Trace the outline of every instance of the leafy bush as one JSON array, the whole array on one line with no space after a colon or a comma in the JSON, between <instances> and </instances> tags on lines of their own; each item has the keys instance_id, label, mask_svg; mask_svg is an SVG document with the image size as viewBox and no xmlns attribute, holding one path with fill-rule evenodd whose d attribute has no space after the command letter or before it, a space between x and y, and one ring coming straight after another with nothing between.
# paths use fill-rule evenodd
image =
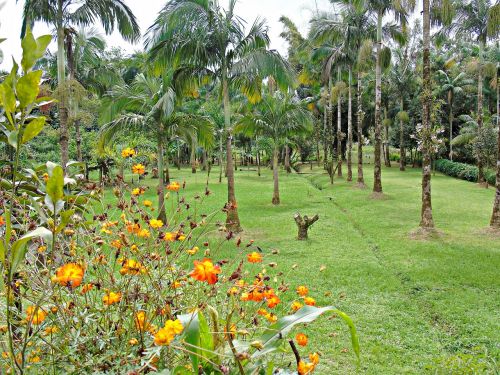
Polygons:
<instances>
[{"instance_id":1,"label":"leafy bush","mask_svg":"<svg viewBox=\"0 0 500 375\"><path fill-rule=\"evenodd\" d=\"M473 182L477 182L478 178L478 167L468 164L456 162L451 161L447 159L440 159L435 162L435 168L436 170L449 176ZM487 181L490 185L494 185L496 180L496 176L494 172L490 171L485 171L485 177Z\"/></svg>"}]
</instances>

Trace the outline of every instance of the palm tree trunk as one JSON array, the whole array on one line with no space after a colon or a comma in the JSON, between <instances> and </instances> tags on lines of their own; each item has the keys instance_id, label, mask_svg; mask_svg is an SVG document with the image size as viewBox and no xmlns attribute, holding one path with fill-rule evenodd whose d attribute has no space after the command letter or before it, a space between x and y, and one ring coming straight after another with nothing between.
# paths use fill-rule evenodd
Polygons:
<instances>
[{"instance_id":1,"label":"palm tree trunk","mask_svg":"<svg viewBox=\"0 0 500 375\"><path fill-rule=\"evenodd\" d=\"M223 100L225 123L225 128L227 132L226 150L227 166L226 170L228 185L228 200L226 208L227 210L226 225L227 229L236 232L241 232L241 227L237 207L237 203L235 195L235 191L234 170L233 165L232 144L231 123L230 104L229 91L227 79L227 68L224 63L222 81L223 95Z\"/></svg>"},{"instance_id":2,"label":"palm tree trunk","mask_svg":"<svg viewBox=\"0 0 500 375\"><path fill-rule=\"evenodd\" d=\"M222 175L224 167L223 166L223 144L222 135L221 133L219 140L219 169L220 167L219 175L219 183L223 182L222 181Z\"/></svg>"},{"instance_id":3,"label":"palm tree trunk","mask_svg":"<svg viewBox=\"0 0 500 375\"><path fill-rule=\"evenodd\" d=\"M477 110L478 113L477 116L478 131L480 132L482 130L483 120L483 86L482 63L482 43L480 42L480 49L479 54L480 64L478 73L478 77ZM484 184L485 182L483 163L482 157L479 154L478 159L478 184Z\"/></svg>"},{"instance_id":4,"label":"palm tree trunk","mask_svg":"<svg viewBox=\"0 0 500 375\"><path fill-rule=\"evenodd\" d=\"M327 99L325 103L324 102L323 127L323 150L324 158L323 163L325 171L328 167L328 138L329 140L328 131L328 107L329 103L328 94L328 88L327 90L327 95L326 93Z\"/></svg>"},{"instance_id":5,"label":"palm tree trunk","mask_svg":"<svg viewBox=\"0 0 500 375\"><path fill-rule=\"evenodd\" d=\"M164 166L165 170L164 183L169 185L170 181L169 160L168 147L169 143L170 143L169 139L166 139L167 151L165 154Z\"/></svg>"},{"instance_id":6,"label":"palm tree trunk","mask_svg":"<svg viewBox=\"0 0 500 375\"><path fill-rule=\"evenodd\" d=\"M387 167L391 167L390 159L389 140L389 123L387 115L387 107L385 107L384 110L384 129L385 127L384 142L385 147L384 150L384 156L385 166Z\"/></svg>"},{"instance_id":7,"label":"palm tree trunk","mask_svg":"<svg viewBox=\"0 0 500 375\"><path fill-rule=\"evenodd\" d=\"M375 133L374 156L374 179L373 192L378 193L382 193L381 168L381 63L380 59L382 43L382 24L383 14L379 12L377 20L377 32L376 55L376 76L375 99Z\"/></svg>"},{"instance_id":8,"label":"palm tree trunk","mask_svg":"<svg viewBox=\"0 0 500 375\"><path fill-rule=\"evenodd\" d=\"M432 99L431 84L430 59L430 0L423 0L423 87L422 98L423 104L422 121L422 125L424 129L424 137L430 137L429 131L430 127L430 111ZM424 229L432 229L434 225L432 213L431 194L431 156L428 144L430 143L430 139L423 139L422 142L424 146L422 150L423 155L422 178L422 202L420 226Z\"/></svg>"},{"instance_id":9,"label":"palm tree trunk","mask_svg":"<svg viewBox=\"0 0 500 375\"><path fill-rule=\"evenodd\" d=\"M342 138L341 117L342 98L339 92L338 94L337 107L337 149L338 165L337 169L338 177L342 177ZM338 79L340 83L341 75L341 70L339 66L338 71Z\"/></svg>"},{"instance_id":10,"label":"palm tree trunk","mask_svg":"<svg viewBox=\"0 0 500 375\"><path fill-rule=\"evenodd\" d=\"M399 143L400 151L400 171L405 171L406 159L406 154L404 144L404 126L402 116L400 116L400 145ZM402 113L403 112L404 102L403 98L401 98L400 101L400 113Z\"/></svg>"},{"instance_id":11,"label":"palm tree trunk","mask_svg":"<svg viewBox=\"0 0 500 375\"><path fill-rule=\"evenodd\" d=\"M280 203L279 191L278 170L278 149L276 145L273 151L273 176L274 188L272 202L273 205L279 205Z\"/></svg>"},{"instance_id":12,"label":"palm tree trunk","mask_svg":"<svg viewBox=\"0 0 500 375\"><path fill-rule=\"evenodd\" d=\"M349 70L348 89L348 128L347 151L347 166L348 170L347 181L350 182L352 181L352 142L353 138L352 131L352 92L351 88L352 84L352 70L350 66Z\"/></svg>"},{"instance_id":13,"label":"palm tree trunk","mask_svg":"<svg viewBox=\"0 0 500 375\"><path fill-rule=\"evenodd\" d=\"M453 148L452 144L453 134L453 91L450 90L448 93L449 116L449 144L450 150L449 157L452 162L453 160Z\"/></svg>"},{"instance_id":14,"label":"palm tree trunk","mask_svg":"<svg viewBox=\"0 0 500 375\"><path fill-rule=\"evenodd\" d=\"M290 158L290 149L287 143L285 146L285 151L284 166L287 173L291 173Z\"/></svg>"},{"instance_id":15,"label":"palm tree trunk","mask_svg":"<svg viewBox=\"0 0 500 375\"><path fill-rule=\"evenodd\" d=\"M158 219L166 223L166 214L164 200L165 193L164 178L164 174L163 151L163 138L161 133L157 135L157 151L158 155L157 160L158 165L157 166L159 175L158 176L158 186L157 190L158 198Z\"/></svg>"},{"instance_id":16,"label":"palm tree trunk","mask_svg":"<svg viewBox=\"0 0 500 375\"><path fill-rule=\"evenodd\" d=\"M493 207L492 216L490 222L490 227L500 231L500 125L500 118L497 117L497 125L498 129L497 152L496 177L496 192ZM498 74L497 76L496 86L497 92L497 116L500 112L499 96L499 89Z\"/></svg>"},{"instance_id":17,"label":"palm tree trunk","mask_svg":"<svg viewBox=\"0 0 500 375\"><path fill-rule=\"evenodd\" d=\"M196 172L196 151L194 142L191 146L190 161L191 166L192 170L192 173L195 174Z\"/></svg>"},{"instance_id":18,"label":"palm tree trunk","mask_svg":"<svg viewBox=\"0 0 500 375\"><path fill-rule=\"evenodd\" d=\"M357 183L360 188L365 186L364 182L363 167L363 144L362 123L363 119L362 100L361 96L362 94L362 80L361 73L362 72L358 71L357 76L357 123L358 145L358 162Z\"/></svg>"},{"instance_id":19,"label":"palm tree trunk","mask_svg":"<svg viewBox=\"0 0 500 375\"><path fill-rule=\"evenodd\" d=\"M64 87L65 79L65 52L64 48L65 36L63 22L63 0L57 0L57 18L56 22L57 26L57 61L58 83L60 90L60 95L58 103L59 111L59 119L61 158L61 163L64 169L69 159L68 146L69 141L68 130L68 116L67 99L66 97L67 93Z\"/></svg>"}]
</instances>

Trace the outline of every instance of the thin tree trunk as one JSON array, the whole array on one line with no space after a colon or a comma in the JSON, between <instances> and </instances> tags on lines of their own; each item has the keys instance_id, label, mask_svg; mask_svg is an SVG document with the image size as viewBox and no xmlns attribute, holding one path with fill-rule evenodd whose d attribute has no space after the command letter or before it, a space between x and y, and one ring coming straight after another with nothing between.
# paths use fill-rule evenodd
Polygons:
<instances>
[{"instance_id":1,"label":"thin tree trunk","mask_svg":"<svg viewBox=\"0 0 500 375\"><path fill-rule=\"evenodd\" d=\"M450 150L449 157L452 162L453 160L453 148L452 144L453 134L453 91L450 90L448 94L449 115L449 144Z\"/></svg>"},{"instance_id":2,"label":"thin tree trunk","mask_svg":"<svg viewBox=\"0 0 500 375\"><path fill-rule=\"evenodd\" d=\"M374 179L373 192L378 193L382 193L381 168L381 63L380 59L382 43L382 24L383 14L379 12L377 20L377 32L376 55L376 76L375 99L375 133L374 156Z\"/></svg>"},{"instance_id":3,"label":"thin tree trunk","mask_svg":"<svg viewBox=\"0 0 500 375\"><path fill-rule=\"evenodd\" d=\"M363 144L362 123L363 119L362 100L361 96L362 94L362 80L361 73L362 72L358 71L357 76L357 122L358 144L358 165L357 182L358 186L363 187L365 186L364 180L363 169Z\"/></svg>"},{"instance_id":4,"label":"thin tree trunk","mask_svg":"<svg viewBox=\"0 0 500 375\"><path fill-rule=\"evenodd\" d=\"M494 201L493 208L492 216L490 222L490 226L496 230L500 230L500 117L497 117L498 137L497 146L497 153L496 176L496 192ZM497 98L497 116L500 114L499 92L499 88L498 75L497 76L496 86Z\"/></svg>"},{"instance_id":5,"label":"thin tree trunk","mask_svg":"<svg viewBox=\"0 0 500 375\"><path fill-rule=\"evenodd\" d=\"M279 184L278 177L279 179L278 170L278 149L275 145L275 147L273 151L273 178L274 186L272 202L273 205L279 205L280 203L279 190Z\"/></svg>"},{"instance_id":6,"label":"thin tree trunk","mask_svg":"<svg viewBox=\"0 0 500 375\"><path fill-rule=\"evenodd\" d=\"M194 142L191 146L190 165L191 163L192 173L195 174L197 170L196 169L196 152L195 145Z\"/></svg>"},{"instance_id":7,"label":"thin tree trunk","mask_svg":"<svg viewBox=\"0 0 500 375\"><path fill-rule=\"evenodd\" d=\"M166 139L167 151L165 154L164 166L165 170L164 183L169 185L170 181L169 160L168 147L169 143L170 143L169 139Z\"/></svg>"},{"instance_id":8,"label":"thin tree trunk","mask_svg":"<svg viewBox=\"0 0 500 375\"><path fill-rule=\"evenodd\" d=\"M158 186L157 190L158 198L158 219L159 219L166 223L166 214L164 200L165 193L164 178L164 174L163 151L163 139L161 133L157 135L157 150L158 156L157 160L158 164L157 166L159 175L158 176Z\"/></svg>"},{"instance_id":9,"label":"thin tree trunk","mask_svg":"<svg viewBox=\"0 0 500 375\"><path fill-rule=\"evenodd\" d=\"M220 167L219 176L219 183L223 182L222 181L222 175L224 167L223 164L223 145L222 134L220 135L219 144L219 169Z\"/></svg>"},{"instance_id":10,"label":"thin tree trunk","mask_svg":"<svg viewBox=\"0 0 500 375\"><path fill-rule=\"evenodd\" d=\"M342 134L341 121L342 115L341 117L342 97L339 91L338 95L337 106L337 151L338 165L337 169L338 177L342 177ZM338 71L338 80L340 83L341 77L341 70L339 66Z\"/></svg>"},{"instance_id":11,"label":"thin tree trunk","mask_svg":"<svg viewBox=\"0 0 500 375\"><path fill-rule=\"evenodd\" d=\"M427 139L422 140L424 146L422 150L423 157L422 176L422 202L420 226L424 229L432 229L434 225L432 213L431 194L431 156L428 144L430 141L429 137L430 123L430 111L432 100L430 62L430 0L423 0L423 94L423 103L422 124L424 131L424 135Z\"/></svg>"},{"instance_id":12,"label":"thin tree trunk","mask_svg":"<svg viewBox=\"0 0 500 375\"><path fill-rule=\"evenodd\" d=\"M387 112L387 107L385 107L384 110L384 129L385 127L384 144L385 145L384 152L385 166L387 167L391 167L390 157L389 140L389 124Z\"/></svg>"},{"instance_id":13,"label":"thin tree trunk","mask_svg":"<svg viewBox=\"0 0 500 375\"><path fill-rule=\"evenodd\" d=\"M403 120L401 114L400 117L400 146L400 169L401 171L405 171L406 159L406 153L404 145L404 125ZM400 113L402 113L403 112L404 102L403 98L401 98L400 101Z\"/></svg>"},{"instance_id":14,"label":"thin tree trunk","mask_svg":"<svg viewBox=\"0 0 500 375\"><path fill-rule=\"evenodd\" d=\"M285 169L287 173L291 173L290 158L290 149L288 145L289 144L285 144L285 156L284 163Z\"/></svg>"},{"instance_id":15,"label":"thin tree trunk","mask_svg":"<svg viewBox=\"0 0 500 375\"><path fill-rule=\"evenodd\" d=\"M256 160L257 164L257 169L258 175L260 178L261 174L261 157L260 150L257 150Z\"/></svg>"},{"instance_id":16,"label":"thin tree trunk","mask_svg":"<svg viewBox=\"0 0 500 375\"><path fill-rule=\"evenodd\" d=\"M231 124L230 104L229 91L227 79L227 68L224 64L223 69L222 85L223 87L223 100L225 123L225 128L227 132L226 151L227 165L226 174L227 172L228 190L228 200L226 208L227 209L226 226L228 229L234 232L241 232L241 227L237 207L237 203L235 193L235 185L234 176L233 159L231 143L232 143Z\"/></svg>"},{"instance_id":17,"label":"thin tree trunk","mask_svg":"<svg viewBox=\"0 0 500 375\"><path fill-rule=\"evenodd\" d=\"M58 83L60 90L60 97L58 102L59 112L59 129L60 137L61 159L61 163L64 169L69 159L68 146L69 140L68 127L67 91L64 85L66 79L65 74L65 50L64 52L65 36L63 22L63 0L58 0L57 15L57 61Z\"/></svg>"},{"instance_id":18,"label":"thin tree trunk","mask_svg":"<svg viewBox=\"0 0 500 375\"><path fill-rule=\"evenodd\" d=\"M349 68L348 91L348 127L347 150L347 168L348 170L347 181L350 182L352 181L352 144L353 140L352 127L352 88L351 90L352 82L352 70L353 69Z\"/></svg>"},{"instance_id":19,"label":"thin tree trunk","mask_svg":"<svg viewBox=\"0 0 500 375\"><path fill-rule=\"evenodd\" d=\"M328 109L329 103L329 90L327 87L326 102L324 103L323 126L323 148L324 158L323 163L325 171L328 167L328 148L329 132L328 128L329 124L328 122L329 114L328 115L329 107Z\"/></svg>"},{"instance_id":20,"label":"thin tree trunk","mask_svg":"<svg viewBox=\"0 0 500 375\"><path fill-rule=\"evenodd\" d=\"M483 119L483 86L482 63L482 49L483 45L480 41L480 49L479 53L480 65L478 73L478 86L477 101L478 99L477 108L477 112L478 112L477 116L478 132L482 131ZM478 184L485 184L485 178L484 173L482 156L480 154L478 157Z\"/></svg>"}]
</instances>

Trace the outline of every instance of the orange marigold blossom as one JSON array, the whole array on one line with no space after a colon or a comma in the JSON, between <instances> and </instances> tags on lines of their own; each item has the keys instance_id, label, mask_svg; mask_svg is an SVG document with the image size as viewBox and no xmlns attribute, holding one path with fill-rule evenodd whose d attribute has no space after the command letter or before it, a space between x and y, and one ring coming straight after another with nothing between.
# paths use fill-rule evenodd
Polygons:
<instances>
[{"instance_id":1,"label":"orange marigold blossom","mask_svg":"<svg viewBox=\"0 0 500 375\"><path fill-rule=\"evenodd\" d=\"M43 180L46 182L48 181L49 177L48 173L44 173L42 176Z\"/></svg>"},{"instance_id":2,"label":"orange marigold blossom","mask_svg":"<svg viewBox=\"0 0 500 375\"><path fill-rule=\"evenodd\" d=\"M92 283L88 283L84 285L83 285L80 293L83 294L85 294L92 290L94 286Z\"/></svg>"},{"instance_id":3,"label":"orange marigold blossom","mask_svg":"<svg viewBox=\"0 0 500 375\"><path fill-rule=\"evenodd\" d=\"M280 302L280 298L276 295L271 296L273 297L267 298L267 305L269 308L273 308L277 306Z\"/></svg>"},{"instance_id":4,"label":"orange marigold blossom","mask_svg":"<svg viewBox=\"0 0 500 375\"><path fill-rule=\"evenodd\" d=\"M121 151L121 156L124 158L133 157L136 153L134 149L127 147Z\"/></svg>"},{"instance_id":5,"label":"orange marigold blossom","mask_svg":"<svg viewBox=\"0 0 500 375\"><path fill-rule=\"evenodd\" d=\"M6 225L5 224L5 220L3 216L0 216L0 226Z\"/></svg>"},{"instance_id":6,"label":"orange marigold blossom","mask_svg":"<svg viewBox=\"0 0 500 375\"><path fill-rule=\"evenodd\" d=\"M315 352L310 354L309 355L309 360L315 365L317 365L319 362L319 354Z\"/></svg>"},{"instance_id":7,"label":"orange marigold blossom","mask_svg":"<svg viewBox=\"0 0 500 375\"><path fill-rule=\"evenodd\" d=\"M149 330L151 326L147 319L146 312L144 311L138 311L135 315L134 320L136 328L137 329L142 332Z\"/></svg>"},{"instance_id":8,"label":"orange marigold blossom","mask_svg":"<svg viewBox=\"0 0 500 375\"><path fill-rule=\"evenodd\" d=\"M56 270L56 274L51 278L52 282L57 283L63 286L74 288L78 287L81 283L84 276L85 270L83 266L79 264L75 263L69 263L60 267Z\"/></svg>"},{"instance_id":9,"label":"orange marigold blossom","mask_svg":"<svg viewBox=\"0 0 500 375\"><path fill-rule=\"evenodd\" d=\"M103 297L103 303L107 305L111 305L120 302L121 298L121 293L109 292L107 292Z\"/></svg>"},{"instance_id":10,"label":"orange marigold blossom","mask_svg":"<svg viewBox=\"0 0 500 375\"><path fill-rule=\"evenodd\" d=\"M41 307L33 306L28 306L26 310L26 315L29 322L34 325L38 325L42 323L45 319L47 315L47 312L42 309Z\"/></svg>"},{"instance_id":11,"label":"orange marigold blossom","mask_svg":"<svg viewBox=\"0 0 500 375\"><path fill-rule=\"evenodd\" d=\"M213 264L211 260L206 258L201 261L194 261L194 270L190 274L191 277L199 281L205 282L205 281L209 284L215 284L218 280L218 275L221 271L220 267Z\"/></svg>"},{"instance_id":12,"label":"orange marigold blossom","mask_svg":"<svg viewBox=\"0 0 500 375\"><path fill-rule=\"evenodd\" d=\"M145 207L152 207L152 203L153 205L152 201L148 200L144 200L143 204L144 204Z\"/></svg>"},{"instance_id":13,"label":"orange marigold blossom","mask_svg":"<svg viewBox=\"0 0 500 375\"><path fill-rule=\"evenodd\" d=\"M141 238L149 238L150 236L150 231L144 228L142 229L141 229L137 232L137 236Z\"/></svg>"},{"instance_id":14,"label":"orange marigold blossom","mask_svg":"<svg viewBox=\"0 0 500 375\"><path fill-rule=\"evenodd\" d=\"M262 262L262 255L259 253L257 252L253 252L249 254L248 253L247 258L248 262L253 263L258 263Z\"/></svg>"},{"instance_id":15,"label":"orange marigold blossom","mask_svg":"<svg viewBox=\"0 0 500 375\"><path fill-rule=\"evenodd\" d=\"M144 273L146 272L146 268L139 262L133 259L124 259L126 260L122 260L122 267L120 270L120 274L123 275L136 275L140 273Z\"/></svg>"},{"instance_id":16,"label":"orange marigold blossom","mask_svg":"<svg viewBox=\"0 0 500 375\"><path fill-rule=\"evenodd\" d=\"M294 301L291 306L292 311L295 312L299 310L303 305L299 302L298 301Z\"/></svg>"},{"instance_id":17,"label":"orange marigold blossom","mask_svg":"<svg viewBox=\"0 0 500 375\"><path fill-rule=\"evenodd\" d=\"M121 249L123 246L123 245L120 239L115 239L117 240L114 240L109 244L113 247L117 249Z\"/></svg>"},{"instance_id":18,"label":"orange marigold blossom","mask_svg":"<svg viewBox=\"0 0 500 375\"><path fill-rule=\"evenodd\" d=\"M298 344L298 345L302 346L306 346L308 342L308 337L303 333L298 333L295 338Z\"/></svg>"},{"instance_id":19,"label":"orange marigold blossom","mask_svg":"<svg viewBox=\"0 0 500 375\"><path fill-rule=\"evenodd\" d=\"M180 190L180 184L177 182L173 182L167 185L167 190L176 192Z\"/></svg>"},{"instance_id":20,"label":"orange marigold blossom","mask_svg":"<svg viewBox=\"0 0 500 375\"><path fill-rule=\"evenodd\" d=\"M157 331L154 335L154 343L159 346L164 345L169 345L171 341L173 341L176 335L181 334L184 328L180 320L179 319L175 320L166 320L164 327Z\"/></svg>"},{"instance_id":21,"label":"orange marigold blossom","mask_svg":"<svg viewBox=\"0 0 500 375\"><path fill-rule=\"evenodd\" d=\"M161 228L163 225L163 224L162 220L152 219L150 221L149 219L149 224L152 228L157 229Z\"/></svg>"},{"instance_id":22,"label":"orange marigold blossom","mask_svg":"<svg viewBox=\"0 0 500 375\"><path fill-rule=\"evenodd\" d=\"M312 363L307 363L301 360L298 365L297 371L299 375L303 375L310 374L314 371L315 365Z\"/></svg>"},{"instance_id":23,"label":"orange marigold blossom","mask_svg":"<svg viewBox=\"0 0 500 375\"><path fill-rule=\"evenodd\" d=\"M315 306L316 304L316 302L314 298L310 297L305 297L304 299L304 303L307 305L311 306Z\"/></svg>"},{"instance_id":24,"label":"orange marigold blossom","mask_svg":"<svg viewBox=\"0 0 500 375\"><path fill-rule=\"evenodd\" d=\"M298 289L296 290L298 295L303 297L307 295L309 291L307 287L302 285L296 288Z\"/></svg>"},{"instance_id":25,"label":"orange marigold blossom","mask_svg":"<svg viewBox=\"0 0 500 375\"><path fill-rule=\"evenodd\" d=\"M142 195L146 192L145 191L143 188L134 188L132 191L132 195L137 196Z\"/></svg>"},{"instance_id":26,"label":"orange marigold blossom","mask_svg":"<svg viewBox=\"0 0 500 375\"><path fill-rule=\"evenodd\" d=\"M275 323L278 319L277 315L276 315L273 313L269 313L267 314L266 314L265 318L271 323Z\"/></svg>"},{"instance_id":27,"label":"orange marigold blossom","mask_svg":"<svg viewBox=\"0 0 500 375\"><path fill-rule=\"evenodd\" d=\"M145 172L145 166L143 164L139 163L132 166L132 173L134 174L143 175Z\"/></svg>"}]
</instances>

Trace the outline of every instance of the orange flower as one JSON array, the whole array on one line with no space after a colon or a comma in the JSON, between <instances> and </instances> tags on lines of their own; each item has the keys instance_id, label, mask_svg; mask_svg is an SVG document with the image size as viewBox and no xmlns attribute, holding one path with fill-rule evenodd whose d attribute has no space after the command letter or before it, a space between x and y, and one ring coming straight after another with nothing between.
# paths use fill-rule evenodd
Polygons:
<instances>
[{"instance_id":1,"label":"orange flower","mask_svg":"<svg viewBox=\"0 0 500 375\"><path fill-rule=\"evenodd\" d=\"M120 302L121 298L121 293L107 292L103 297L103 303L107 305L111 305Z\"/></svg>"},{"instance_id":2,"label":"orange flower","mask_svg":"<svg viewBox=\"0 0 500 375\"><path fill-rule=\"evenodd\" d=\"M92 283L90 283L83 285L83 286L80 293L83 294L85 294L92 290L94 286Z\"/></svg>"},{"instance_id":3,"label":"orange flower","mask_svg":"<svg viewBox=\"0 0 500 375\"><path fill-rule=\"evenodd\" d=\"M308 293L309 292L307 287L302 285L296 288L298 289L296 290L298 295L303 297L307 295Z\"/></svg>"},{"instance_id":4,"label":"orange flower","mask_svg":"<svg viewBox=\"0 0 500 375\"><path fill-rule=\"evenodd\" d=\"M265 315L265 317L270 323L274 323L276 322L278 318L275 314L271 313L269 313Z\"/></svg>"},{"instance_id":5,"label":"orange flower","mask_svg":"<svg viewBox=\"0 0 500 375\"><path fill-rule=\"evenodd\" d=\"M145 273L146 271L145 267L143 267L141 263L135 260L131 259L127 259L122 262L122 267L120 270L120 274L123 275L136 275L140 273Z\"/></svg>"},{"instance_id":6,"label":"orange flower","mask_svg":"<svg viewBox=\"0 0 500 375\"><path fill-rule=\"evenodd\" d=\"M299 302L298 301L294 301L291 306L292 311L295 312L299 310L303 305Z\"/></svg>"},{"instance_id":7,"label":"orange flower","mask_svg":"<svg viewBox=\"0 0 500 375\"><path fill-rule=\"evenodd\" d=\"M316 302L314 298L310 297L305 297L304 299L304 303L307 305L311 306L315 306L316 304Z\"/></svg>"},{"instance_id":8,"label":"orange flower","mask_svg":"<svg viewBox=\"0 0 500 375\"><path fill-rule=\"evenodd\" d=\"M145 229L141 229L137 232L137 236L143 238L148 238L150 237L150 233L149 230L148 230L144 228Z\"/></svg>"},{"instance_id":9,"label":"orange flower","mask_svg":"<svg viewBox=\"0 0 500 375\"><path fill-rule=\"evenodd\" d=\"M114 240L109 244L113 247L119 250L120 249L124 246L123 245L121 241L122 240L117 239L115 240Z\"/></svg>"},{"instance_id":10,"label":"orange flower","mask_svg":"<svg viewBox=\"0 0 500 375\"><path fill-rule=\"evenodd\" d=\"M167 190L171 191L178 192L180 188L180 184L177 182L173 182L167 185Z\"/></svg>"},{"instance_id":11,"label":"orange flower","mask_svg":"<svg viewBox=\"0 0 500 375\"><path fill-rule=\"evenodd\" d=\"M215 266L210 259L205 258L203 261L194 261L194 270L190 274L190 276L199 281L205 281L209 284L215 284L218 280L218 275L221 271L219 266Z\"/></svg>"},{"instance_id":12,"label":"orange flower","mask_svg":"<svg viewBox=\"0 0 500 375\"><path fill-rule=\"evenodd\" d=\"M311 363L307 363L301 360L298 365L298 369L297 370L299 375L303 375L310 374L314 371L315 365Z\"/></svg>"},{"instance_id":13,"label":"orange flower","mask_svg":"<svg viewBox=\"0 0 500 375\"><path fill-rule=\"evenodd\" d=\"M150 221L149 219L149 224L152 228L157 229L161 228L163 225L163 224L162 220L152 219Z\"/></svg>"},{"instance_id":14,"label":"orange flower","mask_svg":"<svg viewBox=\"0 0 500 375\"><path fill-rule=\"evenodd\" d=\"M317 365L319 362L319 357L318 353L314 352L316 353L313 353L309 354L309 360L315 365Z\"/></svg>"},{"instance_id":15,"label":"orange flower","mask_svg":"<svg viewBox=\"0 0 500 375\"><path fill-rule=\"evenodd\" d=\"M5 221L3 216L0 216L0 226L1 226L5 225Z\"/></svg>"},{"instance_id":16,"label":"orange flower","mask_svg":"<svg viewBox=\"0 0 500 375\"><path fill-rule=\"evenodd\" d=\"M273 308L277 306L280 302L280 298L276 295L271 296L273 297L267 298L267 305L269 308Z\"/></svg>"},{"instance_id":17,"label":"orange flower","mask_svg":"<svg viewBox=\"0 0 500 375\"><path fill-rule=\"evenodd\" d=\"M305 334L301 333L298 333L295 338L298 344L298 345L302 346L306 346L308 342L308 338Z\"/></svg>"},{"instance_id":18,"label":"orange flower","mask_svg":"<svg viewBox=\"0 0 500 375\"><path fill-rule=\"evenodd\" d=\"M42 323L45 319L47 315L47 311L46 313L42 308L34 306L28 306L26 312L28 322L29 321L34 325L38 325Z\"/></svg>"},{"instance_id":19,"label":"orange flower","mask_svg":"<svg viewBox=\"0 0 500 375\"><path fill-rule=\"evenodd\" d=\"M122 157L124 158L133 157L136 153L134 149L130 148L126 147L128 148L123 149L121 153Z\"/></svg>"},{"instance_id":20,"label":"orange flower","mask_svg":"<svg viewBox=\"0 0 500 375\"><path fill-rule=\"evenodd\" d=\"M135 315L134 319L136 328L137 329L142 332L149 330L151 325L150 324L147 320L146 314L145 311L140 311L135 314Z\"/></svg>"},{"instance_id":21,"label":"orange flower","mask_svg":"<svg viewBox=\"0 0 500 375\"><path fill-rule=\"evenodd\" d=\"M248 262L253 263L258 263L262 262L262 257L260 253L257 252L253 252L249 254L248 253L247 258Z\"/></svg>"},{"instance_id":22,"label":"orange flower","mask_svg":"<svg viewBox=\"0 0 500 375\"><path fill-rule=\"evenodd\" d=\"M49 177L48 173L44 173L42 176L43 180L46 182L48 181Z\"/></svg>"},{"instance_id":23,"label":"orange flower","mask_svg":"<svg viewBox=\"0 0 500 375\"><path fill-rule=\"evenodd\" d=\"M132 173L134 174L143 175L145 172L145 166L143 164L139 163L132 166Z\"/></svg>"},{"instance_id":24,"label":"orange flower","mask_svg":"<svg viewBox=\"0 0 500 375\"><path fill-rule=\"evenodd\" d=\"M152 207L152 203L153 205L152 201L148 200L144 200L143 204L144 204L145 207Z\"/></svg>"},{"instance_id":25,"label":"orange flower","mask_svg":"<svg viewBox=\"0 0 500 375\"><path fill-rule=\"evenodd\" d=\"M60 284L60 285L69 287L74 288L78 287L81 283L84 275L85 270L81 265L74 263L69 263L60 267L56 271L56 275L52 276L51 280L56 283Z\"/></svg>"},{"instance_id":26,"label":"orange flower","mask_svg":"<svg viewBox=\"0 0 500 375\"><path fill-rule=\"evenodd\" d=\"M132 195L137 196L143 195L145 191L143 188L134 188L132 191Z\"/></svg>"},{"instance_id":27,"label":"orange flower","mask_svg":"<svg viewBox=\"0 0 500 375\"><path fill-rule=\"evenodd\" d=\"M176 335L180 334L183 330L183 326L180 320L178 319L174 321L172 320L167 320L164 327L159 330L154 336L154 343L159 346L164 345L169 345L171 341L173 341Z\"/></svg>"}]
</instances>

